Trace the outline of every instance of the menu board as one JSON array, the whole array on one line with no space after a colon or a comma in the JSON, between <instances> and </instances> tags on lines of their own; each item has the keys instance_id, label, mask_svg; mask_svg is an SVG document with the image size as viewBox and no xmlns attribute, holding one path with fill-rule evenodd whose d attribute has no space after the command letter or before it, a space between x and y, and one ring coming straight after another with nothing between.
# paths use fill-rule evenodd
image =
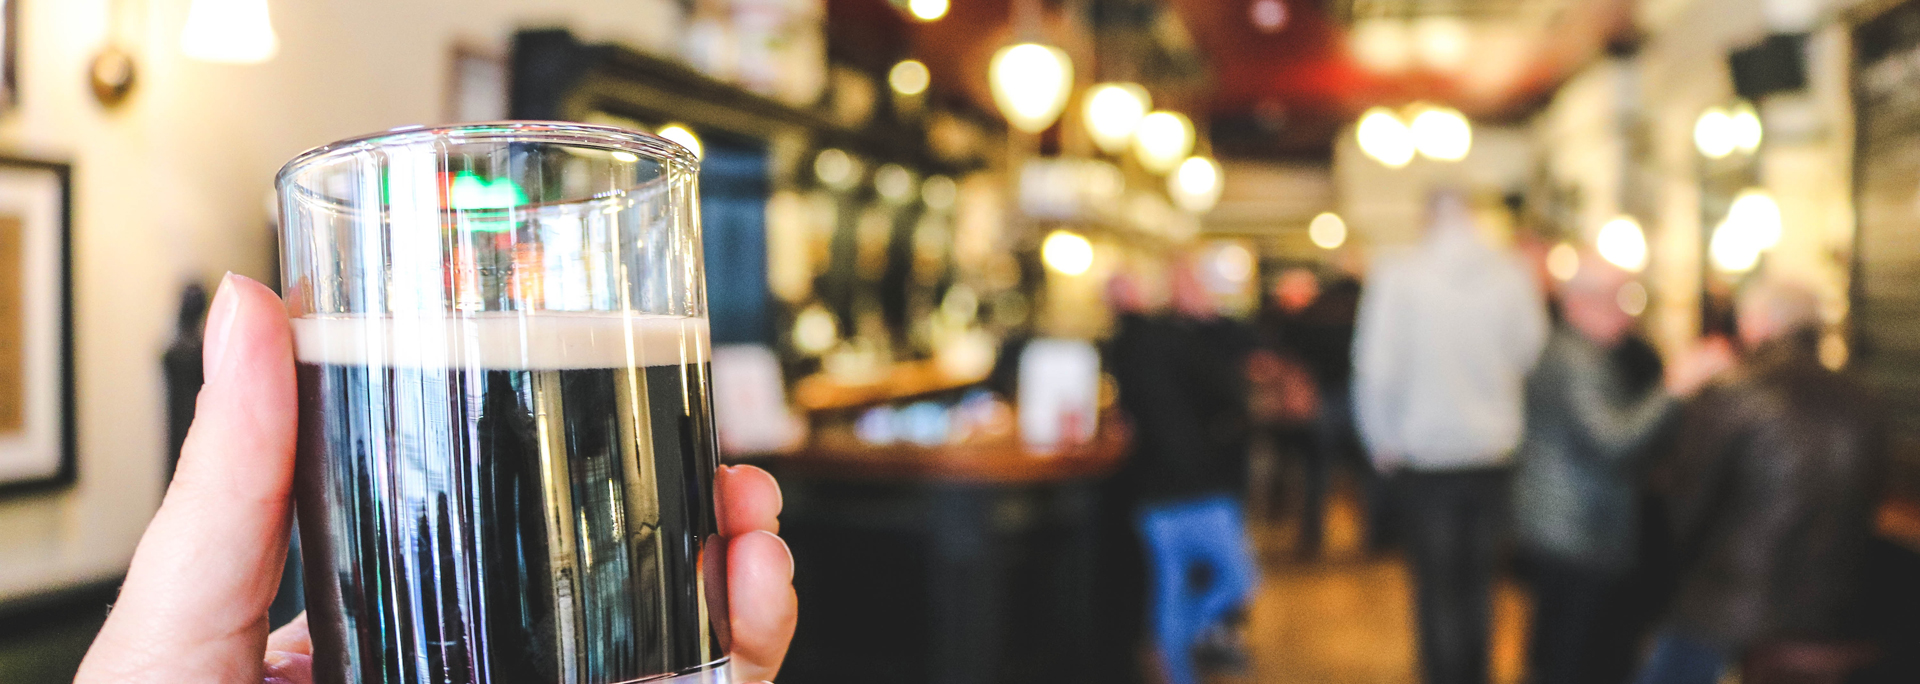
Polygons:
<instances>
[{"instance_id":1,"label":"menu board","mask_svg":"<svg viewBox=\"0 0 1920 684\"><path fill-rule=\"evenodd\" d=\"M1854 28L1854 89L1856 100L1856 143L1855 200L1857 223L1852 300L1854 347L1853 370L1872 385L1893 408L1896 421L1909 447L1901 450L1911 466L1916 466L1914 446L1920 446L1920 0L1909 0Z\"/></svg>"}]
</instances>

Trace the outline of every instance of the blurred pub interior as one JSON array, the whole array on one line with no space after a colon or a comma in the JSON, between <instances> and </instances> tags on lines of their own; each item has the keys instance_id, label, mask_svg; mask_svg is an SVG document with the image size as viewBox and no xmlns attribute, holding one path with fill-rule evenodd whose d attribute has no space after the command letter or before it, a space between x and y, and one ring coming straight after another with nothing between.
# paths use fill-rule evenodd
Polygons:
<instances>
[{"instance_id":1,"label":"blurred pub interior","mask_svg":"<svg viewBox=\"0 0 1920 684\"><path fill-rule=\"evenodd\" d=\"M1252 336L1299 286L1334 310L1367 287L1374 258L1419 244L1436 189L1461 194L1480 241L1525 257L1550 292L1592 253L1628 274L1616 299L1650 349L1670 360L1733 328L1738 293L1764 277L1802 282L1819 297L1819 361L1874 389L1894 424L1867 564L1858 657L1813 679L1774 679L1764 663L1728 675L1753 681L1920 682L1920 231L1920 0L198 0L7 0L0 151L0 194L0 335L0 432L51 435L0 449L0 684L69 681L163 492L197 385L199 310L224 271L277 281L272 173L312 145L394 126L508 119L572 120L656 132L699 153L718 418L727 461L764 466L781 480L802 619L780 682L1162 682L1144 621L1144 571L1121 481L1141 435L1110 358L1090 361L1119 330L1113 283L1124 279L1156 304L1196 287L1214 312ZM1285 380L1250 383L1244 460L1235 479L1261 581L1207 677L1230 682L1421 682L1413 569L1393 540L1376 546L1369 497L1391 500L1359 458L1308 468L1293 406L1346 404L1345 392ZM1527 682L1533 604L1518 567L1503 561L1493 593L1490 680ZM270 24L188 25L201 4L211 14L265 4ZM1310 502L1325 496L1319 553L1303 553ZM285 592L275 620L298 611L298 591Z\"/></svg>"}]
</instances>

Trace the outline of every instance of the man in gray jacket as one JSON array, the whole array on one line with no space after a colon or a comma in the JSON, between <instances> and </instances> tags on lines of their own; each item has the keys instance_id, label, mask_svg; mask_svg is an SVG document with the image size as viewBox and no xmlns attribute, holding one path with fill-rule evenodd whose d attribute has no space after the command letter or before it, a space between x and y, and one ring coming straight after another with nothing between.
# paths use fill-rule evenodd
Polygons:
<instances>
[{"instance_id":1,"label":"man in gray jacket","mask_svg":"<svg viewBox=\"0 0 1920 684\"><path fill-rule=\"evenodd\" d=\"M1557 326L1527 384L1525 437L1515 471L1514 504L1517 543L1528 564L1534 597L1533 634L1529 649L1532 684L1584 684L1623 680L1632 666L1632 644L1622 590L1638 549L1640 470L1651 443L1676 413L1677 401L1661 387L1636 386L1618 359L1635 321L1618 303L1618 292L1631 281L1626 273L1587 253L1576 275L1558 289L1564 325Z\"/></svg>"},{"instance_id":2,"label":"man in gray jacket","mask_svg":"<svg viewBox=\"0 0 1920 684\"><path fill-rule=\"evenodd\" d=\"M1535 282L1517 256L1489 247L1477 236L1464 195L1443 189L1430 197L1428 229L1422 241L1409 251L1384 255L1370 270L1359 308L1354 355L1354 406L1362 437L1377 469L1396 475L1407 544L1416 578L1422 664L1427 684L1483 684L1487 681L1491 590L1507 487L1507 465L1521 437L1523 383L1540 352L1548 330L1545 311Z\"/></svg>"}]
</instances>

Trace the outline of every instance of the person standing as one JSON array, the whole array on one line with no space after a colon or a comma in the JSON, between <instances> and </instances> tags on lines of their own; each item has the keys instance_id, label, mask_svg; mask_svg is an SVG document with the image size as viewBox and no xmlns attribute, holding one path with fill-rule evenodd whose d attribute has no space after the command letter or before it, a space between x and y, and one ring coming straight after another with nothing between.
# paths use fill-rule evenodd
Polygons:
<instances>
[{"instance_id":1,"label":"person standing","mask_svg":"<svg viewBox=\"0 0 1920 684\"><path fill-rule=\"evenodd\" d=\"M1204 336L1205 322L1144 314L1138 304L1138 287L1128 276L1117 276L1108 291L1122 315L1108 352L1121 406L1131 420L1136 438L1122 474L1138 499L1134 514L1148 570L1149 626L1155 650L1171 684L1199 684L1193 653L1201 639L1250 598L1258 581L1236 489L1236 468L1243 463L1231 450L1245 441L1217 414L1225 393L1215 357L1220 349ZM1192 275L1177 273L1173 289L1176 308L1193 315L1195 282L1181 282Z\"/></svg>"},{"instance_id":2,"label":"person standing","mask_svg":"<svg viewBox=\"0 0 1920 684\"><path fill-rule=\"evenodd\" d=\"M1667 388L1645 386L1624 358L1635 319L1618 305L1617 292L1631 281L1626 273L1586 253L1575 276L1558 289L1563 324L1555 327L1538 364L1527 380L1525 435L1516 465L1513 495L1516 541L1526 565L1534 598L1532 638L1528 650L1533 684L1613 684L1629 675L1633 656L1632 601L1626 590L1639 546L1640 475L1652 445L1677 413L1676 395L1693 389L1681 376L1672 376Z\"/></svg>"},{"instance_id":3,"label":"person standing","mask_svg":"<svg viewBox=\"0 0 1920 684\"><path fill-rule=\"evenodd\" d=\"M1443 189L1430 196L1428 226L1421 242L1410 251L1382 256L1371 270L1359 307L1354 354L1354 405L1362 439L1377 469L1395 474L1404 538L1415 574L1421 661L1427 684L1477 684L1487 681L1492 586L1505 507L1509 461L1521 438L1523 383L1544 345L1548 326L1541 296L1519 258L1485 245L1477 235L1464 195Z\"/></svg>"},{"instance_id":4,"label":"person standing","mask_svg":"<svg viewBox=\"0 0 1920 684\"><path fill-rule=\"evenodd\" d=\"M1817 641L1846 639L1859 620L1863 566L1886 467L1888 440L1886 414L1862 385L1820 364L1818 298L1809 288L1785 281L1764 281L1742 293L1736 304L1738 338L1747 355L1730 375L1707 386L1689 406L1664 486L1680 569L1673 609L1638 680L1641 684L1712 684L1743 656L1776 640Z\"/></svg>"}]
</instances>

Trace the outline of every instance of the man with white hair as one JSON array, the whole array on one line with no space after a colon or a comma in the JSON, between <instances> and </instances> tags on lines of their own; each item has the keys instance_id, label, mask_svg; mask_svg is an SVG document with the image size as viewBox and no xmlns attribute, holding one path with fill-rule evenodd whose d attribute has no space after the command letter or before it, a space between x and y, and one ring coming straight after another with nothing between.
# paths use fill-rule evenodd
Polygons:
<instances>
[{"instance_id":1,"label":"man with white hair","mask_svg":"<svg viewBox=\"0 0 1920 684\"><path fill-rule=\"evenodd\" d=\"M1422 663L1427 684L1484 684L1488 679L1491 591L1505 509L1508 465L1521 437L1523 384L1542 348L1548 329L1544 306L1532 277L1517 256L1487 246L1477 235L1465 195L1456 190L1440 190L1430 198L1427 233L1413 250L1384 256L1371 268L1361 298L1354 344L1353 400L1360 433L1376 468L1395 475L1400 517L1415 577Z\"/></svg>"},{"instance_id":2,"label":"man with white hair","mask_svg":"<svg viewBox=\"0 0 1920 684\"><path fill-rule=\"evenodd\" d=\"M1687 409L1665 488L1680 572L1672 613L1638 681L1642 684L1711 684L1743 657L1776 642L1817 642L1844 639L1857 620L1861 568L1879 498L1887 441L1885 416L1862 386L1822 365L1816 352L1820 335L1819 299L1812 289L1790 281L1768 280L1748 288L1737 301L1738 329L1745 356L1737 370L1709 385Z\"/></svg>"}]
</instances>

